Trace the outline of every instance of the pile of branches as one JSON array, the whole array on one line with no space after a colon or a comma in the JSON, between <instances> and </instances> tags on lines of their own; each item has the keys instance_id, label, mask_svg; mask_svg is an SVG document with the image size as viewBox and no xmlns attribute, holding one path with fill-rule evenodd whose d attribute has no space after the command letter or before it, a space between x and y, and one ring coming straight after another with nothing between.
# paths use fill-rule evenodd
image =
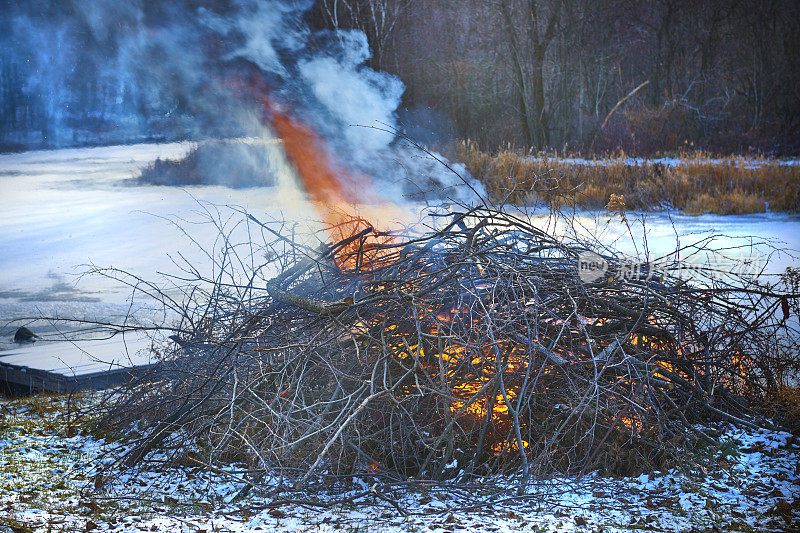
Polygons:
<instances>
[{"instance_id":1,"label":"pile of branches","mask_svg":"<svg viewBox=\"0 0 800 533\"><path fill-rule=\"evenodd\" d=\"M136 466L165 455L189 465L243 460L256 472L276 472L300 486L325 476L374 475L400 479L440 479L502 472L527 477L592 472L630 473L673 465L681 452L701 445L719 446L709 423L720 420L752 426L758 422L752 411L776 380L769 357L786 327L775 293L737 276L710 277L701 285L688 283L668 262L659 271L645 263L632 267L617 253L595 247L591 255L606 262L605 272L588 282L579 266L589 247L578 239L554 238L523 218L482 207L448 215L424 231L385 234L357 220L341 229L346 239L310 248L248 215L249 232L264 235L265 246L225 244L215 258L213 275L206 277L191 269L183 301L161 292L162 302L181 314L170 341L162 347L162 361L150 374L109 396L104 424L137 435L124 465Z\"/></svg>"}]
</instances>

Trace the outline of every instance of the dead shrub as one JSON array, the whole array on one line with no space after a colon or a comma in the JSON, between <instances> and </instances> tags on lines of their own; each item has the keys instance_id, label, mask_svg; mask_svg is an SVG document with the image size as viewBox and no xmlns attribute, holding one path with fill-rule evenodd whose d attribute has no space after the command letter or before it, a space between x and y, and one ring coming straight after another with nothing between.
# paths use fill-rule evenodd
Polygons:
<instances>
[{"instance_id":1,"label":"dead shrub","mask_svg":"<svg viewBox=\"0 0 800 533\"><path fill-rule=\"evenodd\" d=\"M182 158L177 160L159 158L142 170L138 180L142 184L173 186L208 185L222 185L234 188L241 188L271 186L275 184L274 164L267 144L256 140L230 140L222 141L214 140L201 142Z\"/></svg>"},{"instance_id":2,"label":"dead shrub","mask_svg":"<svg viewBox=\"0 0 800 533\"><path fill-rule=\"evenodd\" d=\"M764 411L767 416L773 417L778 420L788 429L796 435L800 435L800 388L797 384L791 385L784 383L780 383L770 390L767 396L767 400Z\"/></svg>"}]
</instances>

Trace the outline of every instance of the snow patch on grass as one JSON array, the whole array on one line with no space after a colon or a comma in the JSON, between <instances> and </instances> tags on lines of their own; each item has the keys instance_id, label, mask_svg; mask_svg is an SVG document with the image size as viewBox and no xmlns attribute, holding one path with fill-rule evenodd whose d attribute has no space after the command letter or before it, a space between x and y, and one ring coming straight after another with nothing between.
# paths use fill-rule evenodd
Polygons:
<instances>
[{"instance_id":1,"label":"snow patch on grass","mask_svg":"<svg viewBox=\"0 0 800 533\"><path fill-rule=\"evenodd\" d=\"M725 451L709 452L682 469L618 479L590 475L581 479L557 478L533 482L519 495L516 485L499 476L446 486L411 480L380 483L373 477L343 480L335 488L315 493L296 493L283 486L279 476L268 476L247 497L235 499L246 485L240 480L250 477L241 465L229 465L215 471L202 467L165 468L161 471L127 471L114 479L105 479L106 467L116 464L127 448L126 443L75 432L76 424L85 429L91 421L85 417L77 423L74 405L91 406L91 395L77 400L63 397L34 397L18 400L0 400L0 532L5 525L15 531L104 531L127 532L152 531L184 532L241 531L374 531L391 532L627 531L640 529L670 531L705 530L713 527L731 531L781 531L800 524L800 439L784 432L742 430L733 427L717 428Z\"/></svg>"}]
</instances>

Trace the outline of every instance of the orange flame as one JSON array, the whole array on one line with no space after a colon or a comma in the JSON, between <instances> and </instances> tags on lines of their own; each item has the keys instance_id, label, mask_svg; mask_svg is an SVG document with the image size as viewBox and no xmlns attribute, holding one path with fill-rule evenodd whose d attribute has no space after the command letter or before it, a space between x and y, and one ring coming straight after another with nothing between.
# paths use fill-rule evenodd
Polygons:
<instances>
[{"instance_id":1,"label":"orange flame","mask_svg":"<svg viewBox=\"0 0 800 533\"><path fill-rule=\"evenodd\" d=\"M343 169L336 169L330 160L323 143L319 136L307 126L278 108L267 95L256 96L269 115L271 124L282 140L286 155L297 171L298 176L311 200L322 207L326 221L338 221L342 216L337 208L356 203L355 195L344 187L341 175L351 180L355 178Z\"/></svg>"},{"instance_id":2,"label":"orange flame","mask_svg":"<svg viewBox=\"0 0 800 533\"><path fill-rule=\"evenodd\" d=\"M264 120L270 124L282 141L286 157L293 166L300 181L334 242L346 239L375 226L357 213L356 206L364 201L376 202L376 198L372 195L367 179L362 175L353 172L336 163L325 142L311 127L291 115L271 98L262 80L256 79L247 84L253 96L265 112ZM391 236L374 231L340 249L337 258L341 267L354 267L356 262L361 264L368 263L380 258L380 245L393 241ZM380 210L395 207L384 202Z\"/></svg>"}]
</instances>

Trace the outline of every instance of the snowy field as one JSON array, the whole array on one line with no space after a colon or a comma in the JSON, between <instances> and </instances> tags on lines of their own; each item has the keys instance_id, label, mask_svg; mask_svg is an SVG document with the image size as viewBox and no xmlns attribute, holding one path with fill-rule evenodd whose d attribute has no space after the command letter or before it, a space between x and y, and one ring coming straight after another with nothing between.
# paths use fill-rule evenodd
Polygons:
<instances>
[{"instance_id":1,"label":"snowy field","mask_svg":"<svg viewBox=\"0 0 800 533\"><path fill-rule=\"evenodd\" d=\"M711 429L725 443L724 452L695 457L698 466L627 478L605 478L589 475L582 479L556 479L531 483L518 495L518 486L494 479L479 479L447 486L406 480L386 480L374 475L342 479L336 492L307 494L280 487L280 479L266 477L267 491L253 491L244 498L236 499L244 487L242 468L213 469L199 465L178 470L132 472L109 477L102 466L116 464L126 448L124 441L105 440L70 430L66 399L0 400L0 532L17 531L216 532L274 531L279 532L464 532L621 531L644 530L671 531L796 531L800 521L800 440L786 433L736 429L723 426Z\"/></svg>"}]
</instances>

